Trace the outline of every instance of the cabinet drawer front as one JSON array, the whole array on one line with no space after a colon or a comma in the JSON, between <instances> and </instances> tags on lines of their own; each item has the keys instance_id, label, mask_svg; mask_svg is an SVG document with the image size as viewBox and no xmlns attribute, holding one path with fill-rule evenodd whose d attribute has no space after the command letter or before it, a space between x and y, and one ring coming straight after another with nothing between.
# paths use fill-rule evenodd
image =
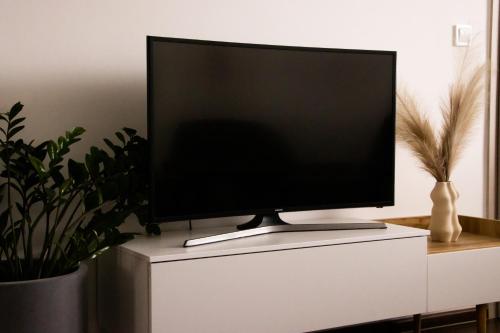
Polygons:
<instances>
[{"instance_id":1,"label":"cabinet drawer front","mask_svg":"<svg viewBox=\"0 0 500 333\"><path fill-rule=\"evenodd\" d=\"M427 262L425 237L410 238L278 251L151 264L151 327L153 333L168 332L302 332L425 312L426 305Z\"/></svg>"},{"instance_id":2,"label":"cabinet drawer front","mask_svg":"<svg viewBox=\"0 0 500 333\"><path fill-rule=\"evenodd\" d=\"M457 308L464 308L478 304L494 302L500 300L500 248L490 248L446 253L430 255L428 261L429 278L428 282L429 286L428 291L428 311L439 311Z\"/></svg>"}]
</instances>

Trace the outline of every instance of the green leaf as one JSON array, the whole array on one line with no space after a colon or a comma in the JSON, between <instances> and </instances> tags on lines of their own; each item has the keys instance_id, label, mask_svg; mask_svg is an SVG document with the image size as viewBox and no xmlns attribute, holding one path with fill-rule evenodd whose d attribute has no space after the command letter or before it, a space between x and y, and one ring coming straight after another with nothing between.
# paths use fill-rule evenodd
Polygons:
<instances>
[{"instance_id":1,"label":"green leaf","mask_svg":"<svg viewBox=\"0 0 500 333\"><path fill-rule=\"evenodd\" d=\"M125 127L124 126L123 131L130 137L132 137L136 135L137 133L138 132L134 129L129 128Z\"/></svg>"},{"instance_id":2,"label":"green leaf","mask_svg":"<svg viewBox=\"0 0 500 333\"><path fill-rule=\"evenodd\" d=\"M90 149L90 153L98 159L99 159L100 154L101 150L98 148L94 146L93 145Z\"/></svg>"},{"instance_id":3,"label":"green leaf","mask_svg":"<svg viewBox=\"0 0 500 333\"><path fill-rule=\"evenodd\" d=\"M8 135L9 139L16 135L19 132L26 126L22 125L20 126L18 126L13 128L8 131Z\"/></svg>"},{"instance_id":4,"label":"green leaf","mask_svg":"<svg viewBox=\"0 0 500 333\"><path fill-rule=\"evenodd\" d=\"M103 202L103 198L101 192L97 190L90 193L86 196L84 200L85 210L88 211L92 210L100 206Z\"/></svg>"},{"instance_id":5,"label":"green leaf","mask_svg":"<svg viewBox=\"0 0 500 333\"><path fill-rule=\"evenodd\" d=\"M18 185L13 182L11 182L9 186L17 192L22 196L24 192Z\"/></svg>"},{"instance_id":6,"label":"green leaf","mask_svg":"<svg viewBox=\"0 0 500 333\"><path fill-rule=\"evenodd\" d=\"M49 141L47 145L47 152L48 154L50 159L53 160L56 156L56 155L58 148L57 144L53 141Z\"/></svg>"},{"instance_id":7,"label":"green leaf","mask_svg":"<svg viewBox=\"0 0 500 333\"><path fill-rule=\"evenodd\" d=\"M76 184L79 185L86 181L88 177L88 173L86 168L84 164L82 163L77 162L72 159L68 159L68 171L71 178L73 178Z\"/></svg>"},{"instance_id":8,"label":"green leaf","mask_svg":"<svg viewBox=\"0 0 500 333\"><path fill-rule=\"evenodd\" d=\"M119 191L123 193L128 193L131 181L130 177L124 174L119 174L117 178L117 180L119 187Z\"/></svg>"},{"instance_id":9,"label":"green leaf","mask_svg":"<svg viewBox=\"0 0 500 333\"><path fill-rule=\"evenodd\" d=\"M23 206L20 203L16 202L15 204L18 211L22 216L24 214L24 210Z\"/></svg>"},{"instance_id":10,"label":"green leaf","mask_svg":"<svg viewBox=\"0 0 500 333\"><path fill-rule=\"evenodd\" d=\"M53 200L55 198L56 194L56 192L51 188L45 188L45 192L43 195L47 198L49 202ZM46 207L43 208L46 209L48 211L50 211L54 209L53 203L49 203Z\"/></svg>"},{"instance_id":11,"label":"green leaf","mask_svg":"<svg viewBox=\"0 0 500 333\"><path fill-rule=\"evenodd\" d=\"M63 183L64 182L64 178L60 171L56 169L51 169L51 171L50 173L53 180L56 186L60 187Z\"/></svg>"},{"instance_id":12,"label":"green leaf","mask_svg":"<svg viewBox=\"0 0 500 333\"><path fill-rule=\"evenodd\" d=\"M125 141L126 143L125 138L121 132L116 132L115 134L118 139L123 143L125 143Z\"/></svg>"},{"instance_id":13,"label":"green leaf","mask_svg":"<svg viewBox=\"0 0 500 333\"><path fill-rule=\"evenodd\" d=\"M77 137L81 135L85 132L85 129L81 127L75 127L68 131L66 131L65 135L68 141L68 144L72 144L81 140Z\"/></svg>"},{"instance_id":14,"label":"green leaf","mask_svg":"<svg viewBox=\"0 0 500 333\"><path fill-rule=\"evenodd\" d=\"M34 143L30 143L30 148L32 148L31 154L39 159L43 161L45 158L47 154L47 147L49 143L49 141L45 141L40 144L36 146L32 147L32 144Z\"/></svg>"},{"instance_id":15,"label":"green leaf","mask_svg":"<svg viewBox=\"0 0 500 333\"><path fill-rule=\"evenodd\" d=\"M134 236L122 233L117 229L129 215L135 214L142 225L148 224L147 203L147 142L137 135L137 130L124 128L114 134L119 139L103 140L113 152L101 145L104 149L92 147L82 161L66 159L64 155L69 153L72 144L78 141L85 130L81 127L76 127L67 131L64 135L53 141L35 142L24 141L19 134L27 120L19 114L23 106L19 103L8 113L0 115L0 180L9 175L13 181L10 185L15 197L11 207L15 211L14 232L10 231L8 215L5 205L5 182L0 183L0 199L2 203L0 211L0 243L12 249L14 241L20 237L20 231L30 219L35 225L44 217L42 213L52 214L57 209L69 205L76 204L69 201L74 194L83 198L83 207L89 214L81 225L64 233L64 247L56 242L52 246L62 251L41 276L51 276L61 273L67 272L68 268L77 265L79 261L95 256L111 246L122 243ZM152 225L147 228L152 233L159 233L159 226ZM112 207L103 211L103 202L109 202ZM2 136L2 132L6 132L7 141ZM65 164L67 168L67 175L64 169Z\"/></svg>"},{"instance_id":16,"label":"green leaf","mask_svg":"<svg viewBox=\"0 0 500 333\"><path fill-rule=\"evenodd\" d=\"M104 141L109 148L116 154L120 154L122 150L122 148L112 143L109 139L105 138Z\"/></svg>"},{"instance_id":17,"label":"green leaf","mask_svg":"<svg viewBox=\"0 0 500 333\"><path fill-rule=\"evenodd\" d=\"M1 213L0 216L0 236L5 229L7 225L8 217L9 210L7 209Z\"/></svg>"},{"instance_id":18,"label":"green leaf","mask_svg":"<svg viewBox=\"0 0 500 333\"><path fill-rule=\"evenodd\" d=\"M23 108L24 106L21 102L17 102L17 103L13 105L8 115L9 120L11 120L15 118Z\"/></svg>"},{"instance_id":19,"label":"green leaf","mask_svg":"<svg viewBox=\"0 0 500 333\"><path fill-rule=\"evenodd\" d=\"M91 234L91 237L92 235L94 239L90 241L87 241L87 249L88 253L93 253L98 249L99 241L99 236L94 230Z\"/></svg>"},{"instance_id":20,"label":"green leaf","mask_svg":"<svg viewBox=\"0 0 500 333\"><path fill-rule=\"evenodd\" d=\"M112 181L108 181L100 187L103 197L105 201L114 200L119 194L119 189L118 184Z\"/></svg>"},{"instance_id":21,"label":"green leaf","mask_svg":"<svg viewBox=\"0 0 500 333\"><path fill-rule=\"evenodd\" d=\"M86 131L83 127L76 127L71 130L71 135L73 138L81 135Z\"/></svg>"},{"instance_id":22,"label":"green leaf","mask_svg":"<svg viewBox=\"0 0 500 333\"><path fill-rule=\"evenodd\" d=\"M44 175L46 174L46 170L44 166L42 161L35 157L31 155L29 155L29 159L31 163L31 165L35 168L36 172L40 175Z\"/></svg>"},{"instance_id":23,"label":"green leaf","mask_svg":"<svg viewBox=\"0 0 500 333\"><path fill-rule=\"evenodd\" d=\"M71 180L73 179L65 179L60 187L60 190L61 194L65 194L66 192L70 187L73 181Z\"/></svg>"},{"instance_id":24,"label":"green leaf","mask_svg":"<svg viewBox=\"0 0 500 333\"><path fill-rule=\"evenodd\" d=\"M67 141L65 137L61 136L59 137L57 142L60 149L61 149L67 145Z\"/></svg>"},{"instance_id":25,"label":"green leaf","mask_svg":"<svg viewBox=\"0 0 500 333\"><path fill-rule=\"evenodd\" d=\"M24 117L19 118L14 120L10 123L10 127L12 128L24 121L26 118Z\"/></svg>"},{"instance_id":26,"label":"green leaf","mask_svg":"<svg viewBox=\"0 0 500 333\"><path fill-rule=\"evenodd\" d=\"M77 142L81 141L81 138L72 138L69 143L72 144L76 143Z\"/></svg>"},{"instance_id":27,"label":"green leaf","mask_svg":"<svg viewBox=\"0 0 500 333\"><path fill-rule=\"evenodd\" d=\"M65 146L59 150L59 155L63 156L64 155L68 153L69 153L69 147L68 149L67 145L63 145Z\"/></svg>"},{"instance_id":28,"label":"green leaf","mask_svg":"<svg viewBox=\"0 0 500 333\"><path fill-rule=\"evenodd\" d=\"M99 164L95 154L89 153L91 154L86 154L85 159L85 164L90 175L95 178L96 177L98 176L99 172Z\"/></svg>"}]
</instances>

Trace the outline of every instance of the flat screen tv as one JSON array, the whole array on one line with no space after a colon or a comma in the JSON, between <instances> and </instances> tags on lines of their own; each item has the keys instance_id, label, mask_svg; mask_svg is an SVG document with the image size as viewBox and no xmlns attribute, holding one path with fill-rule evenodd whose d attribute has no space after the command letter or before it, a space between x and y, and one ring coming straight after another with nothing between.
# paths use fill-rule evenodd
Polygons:
<instances>
[{"instance_id":1,"label":"flat screen tv","mask_svg":"<svg viewBox=\"0 0 500 333\"><path fill-rule=\"evenodd\" d=\"M264 216L274 216L275 222L282 223L275 213L282 212L357 207L378 207L394 205L395 113L396 52L247 44L157 37L147 37L148 133L151 156L150 178L151 182L150 212L153 222L160 222L242 215L256 215L253 226L259 224Z\"/></svg>"}]
</instances>

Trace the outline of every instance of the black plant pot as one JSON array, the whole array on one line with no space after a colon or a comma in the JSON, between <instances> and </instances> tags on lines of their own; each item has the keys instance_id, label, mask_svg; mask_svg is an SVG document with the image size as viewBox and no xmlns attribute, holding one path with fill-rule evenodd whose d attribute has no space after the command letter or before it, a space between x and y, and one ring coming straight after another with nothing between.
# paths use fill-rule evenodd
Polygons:
<instances>
[{"instance_id":1,"label":"black plant pot","mask_svg":"<svg viewBox=\"0 0 500 333\"><path fill-rule=\"evenodd\" d=\"M81 264L78 270L71 273L51 278L14 282L0 282L0 333L87 333L87 300L86 279L87 268L86 264Z\"/></svg>"}]
</instances>

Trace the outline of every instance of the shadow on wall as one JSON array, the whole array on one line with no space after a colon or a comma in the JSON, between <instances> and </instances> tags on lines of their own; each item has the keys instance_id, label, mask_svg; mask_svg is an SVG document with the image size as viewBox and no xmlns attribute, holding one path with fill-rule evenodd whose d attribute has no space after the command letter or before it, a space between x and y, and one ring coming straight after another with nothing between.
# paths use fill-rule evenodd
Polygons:
<instances>
[{"instance_id":1,"label":"shadow on wall","mask_svg":"<svg viewBox=\"0 0 500 333\"><path fill-rule=\"evenodd\" d=\"M103 137L112 137L117 129L124 127L129 127L137 129L141 135L145 136L147 115L146 108L146 82L145 77L123 77L119 75L100 76L84 75L74 75L70 76L66 75L50 77L46 76L20 81L0 83L0 90L3 94L0 108L2 112L7 111L15 102L20 101L25 105L25 112L27 119L25 138L40 140L52 138L56 138L70 128L80 126L87 130L81 143L77 144L74 149L74 158L80 158L90 145L96 145L103 146Z\"/></svg>"}]
</instances>

